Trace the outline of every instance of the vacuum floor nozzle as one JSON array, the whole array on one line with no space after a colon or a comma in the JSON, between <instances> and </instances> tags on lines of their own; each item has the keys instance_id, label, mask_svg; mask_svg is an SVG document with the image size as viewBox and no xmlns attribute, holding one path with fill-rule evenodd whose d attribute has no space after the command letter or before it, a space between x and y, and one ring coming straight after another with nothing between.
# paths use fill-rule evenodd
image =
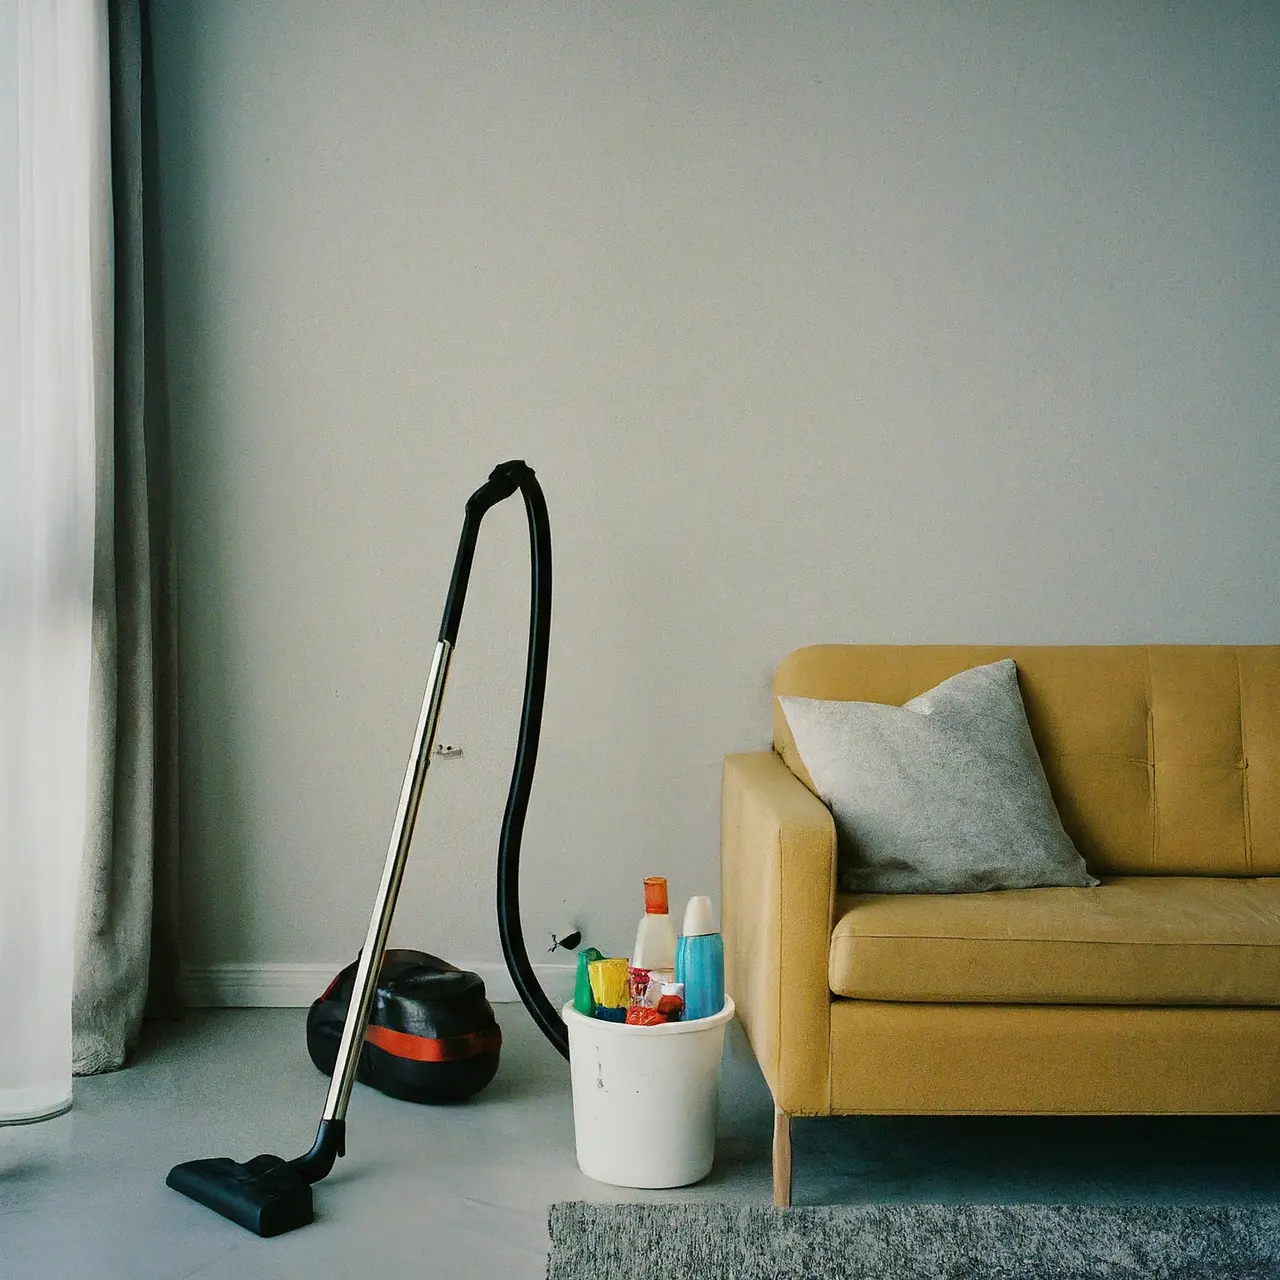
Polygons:
<instances>
[{"instance_id":1,"label":"vacuum floor nozzle","mask_svg":"<svg viewBox=\"0 0 1280 1280\"><path fill-rule=\"evenodd\" d=\"M263 1154L243 1164L224 1157L195 1160L174 1166L166 1178L167 1185L261 1237L272 1237L311 1223L314 1217L312 1186L296 1168L278 1156Z\"/></svg>"}]
</instances>

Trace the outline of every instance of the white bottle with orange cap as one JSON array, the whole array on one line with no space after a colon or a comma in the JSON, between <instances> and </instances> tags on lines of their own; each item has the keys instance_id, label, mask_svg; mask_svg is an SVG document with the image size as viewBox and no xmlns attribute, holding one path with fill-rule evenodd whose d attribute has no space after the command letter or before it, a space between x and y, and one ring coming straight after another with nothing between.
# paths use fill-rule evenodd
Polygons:
<instances>
[{"instance_id":1,"label":"white bottle with orange cap","mask_svg":"<svg viewBox=\"0 0 1280 1280\"><path fill-rule=\"evenodd\" d=\"M668 891L666 877L656 876L644 880L645 912L639 923L631 963L633 969L674 971L676 943L676 935L668 913Z\"/></svg>"}]
</instances>

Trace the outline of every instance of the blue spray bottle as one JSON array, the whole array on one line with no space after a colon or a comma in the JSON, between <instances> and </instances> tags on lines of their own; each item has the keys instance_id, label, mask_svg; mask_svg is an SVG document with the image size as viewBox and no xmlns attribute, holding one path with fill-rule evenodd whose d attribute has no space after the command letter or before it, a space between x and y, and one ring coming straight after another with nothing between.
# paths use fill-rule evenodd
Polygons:
<instances>
[{"instance_id":1,"label":"blue spray bottle","mask_svg":"<svg viewBox=\"0 0 1280 1280\"><path fill-rule=\"evenodd\" d=\"M714 923L710 898L706 896L695 896L688 901L676 954L676 982L685 984L683 1020L708 1017L720 1012L725 1002L723 940Z\"/></svg>"}]
</instances>

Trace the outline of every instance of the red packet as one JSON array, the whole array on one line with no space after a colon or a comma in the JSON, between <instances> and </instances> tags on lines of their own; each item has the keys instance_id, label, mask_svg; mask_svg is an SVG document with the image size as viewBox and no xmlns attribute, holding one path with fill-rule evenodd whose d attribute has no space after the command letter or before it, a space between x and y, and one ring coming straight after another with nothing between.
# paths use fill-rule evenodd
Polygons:
<instances>
[{"instance_id":1,"label":"red packet","mask_svg":"<svg viewBox=\"0 0 1280 1280\"><path fill-rule=\"evenodd\" d=\"M633 1005L627 1010L626 1021L627 1025L644 1026L664 1025L668 1020L657 1010L644 1005Z\"/></svg>"},{"instance_id":2,"label":"red packet","mask_svg":"<svg viewBox=\"0 0 1280 1280\"><path fill-rule=\"evenodd\" d=\"M646 1004L645 996L650 982L650 971L644 968L630 967L629 972L630 994L630 1003L633 1006Z\"/></svg>"}]
</instances>

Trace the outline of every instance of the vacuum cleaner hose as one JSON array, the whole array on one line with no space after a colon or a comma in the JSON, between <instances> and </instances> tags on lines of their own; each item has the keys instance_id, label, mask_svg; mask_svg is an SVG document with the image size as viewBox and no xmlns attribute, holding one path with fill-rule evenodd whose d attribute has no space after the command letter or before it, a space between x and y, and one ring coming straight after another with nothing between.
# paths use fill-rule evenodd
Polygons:
<instances>
[{"instance_id":1,"label":"vacuum cleaner hose","mask_svg":"<svg viewBox=\"0 0 1280 1280\"><path fill-rule=\"evenodd\" d=\"M528 517L531 557L530 623L524 695L512 777L500 833L497 869L497 917L504 957L520 998L545 1036L566 1059L569 1055L567 1027L536 978L525 944L519 908L519 864L522 839L538 749L545 692L551 620L552 575L550 523L544 495L532 468L517 460L500 464L467 502L465 518L439 636L452 647L456 642L480 524L489 509L519 489Z\"/></svg>"}]
</instances>

